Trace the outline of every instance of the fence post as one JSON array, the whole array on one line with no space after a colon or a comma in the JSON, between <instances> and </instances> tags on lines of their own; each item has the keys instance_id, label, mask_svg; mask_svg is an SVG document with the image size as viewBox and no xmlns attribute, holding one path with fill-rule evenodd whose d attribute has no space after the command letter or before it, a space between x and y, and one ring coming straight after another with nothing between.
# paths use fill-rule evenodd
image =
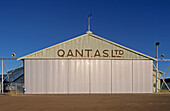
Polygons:
<instances>
[{"instance_id":1,"label":"fence post","mask_svg":"<svg viewBox=\"0 0 170 111\"><path fill-rule=\"evenodd\" d=\"M16 96L17 94L17 83L15 83L16 87Z\"/></svg>"}]
</instances>

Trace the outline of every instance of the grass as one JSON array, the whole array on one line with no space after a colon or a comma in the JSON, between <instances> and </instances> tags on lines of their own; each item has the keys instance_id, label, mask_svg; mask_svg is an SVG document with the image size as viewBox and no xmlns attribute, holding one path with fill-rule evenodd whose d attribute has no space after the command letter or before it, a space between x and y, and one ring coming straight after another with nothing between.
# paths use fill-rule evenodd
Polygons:
<instances>
[{"instance_id":1,"label":"grass","mask_svg":"<svg viewBox=\"0 0 170 111\"><path fill-rule=\"evenodd\" d=\"M164 89L159 92L170 92L169 90L165 89Z\"/></svg>"}]
</instances>

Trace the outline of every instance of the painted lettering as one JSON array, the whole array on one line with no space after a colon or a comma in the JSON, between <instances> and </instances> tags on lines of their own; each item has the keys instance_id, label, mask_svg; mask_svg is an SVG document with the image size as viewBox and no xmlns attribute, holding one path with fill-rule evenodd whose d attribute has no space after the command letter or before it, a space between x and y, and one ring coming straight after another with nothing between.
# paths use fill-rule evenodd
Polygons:
<instances>
[{"instance_id":1,"label":"painted lettering","mask_svg":"<svg viewBox=\"0 0 170 111\"><path fill-rule=\"evenodd\" d=\"M108 51L110 50L103 50L103 57L109 57Z\"/></svg>"},{"instance_id":2,"label":"painted lettering","mask_svg":"<svg viewBox=\"0 0 170 111\"><path fill-rule=\"evenodd\" d=\"M75 55L76 58L78 53L81 57L83 57L83 48L80 53L76 48Z\"/></svg>"},{"instance_id":3,"label":"painted lettering","mask_svg":"<svg viewBox=\"0 0 170 111\"><path fill-rule=\"evenodd\" d=\"M65 51L63 49L59 49L61 50L58 50L57 55L60 57L64 57L65 53Z\"/></svg>"},{"instance_id":4,"label":"painted lettering","mask_svg":"<svg viewBox=\"0 0 170 111\"><path fill-rule=\"evenodd\" d=\"M100 57L100 53L99 50L96 50L94 57L98 56L99 57Z\"/></svg>"},{"instance_id":5,"label":"painted lettering","mask_svg":"<svg viewBox=\"0 0 170 111\"><path fill-rule=\"evenodd\" d=\"M123 55L124 53L124 51L123 50L119 50L119 55Z\"/></svg>"},{"instance_id":6,"label":"painted lettering","mask_svg":"<svg viewBox=\"0 0 170 111\"><path fill-rule=\"evenodd\" d=\"M119 50L115 50L115 54L117 55Z\"/></svg>"},{"instance_id":7,"label":"painted lettering","mask_svg":"<svg viewBox=\"0 0 170 111\"><path fill-rule=\"evenodd\" d=\"M113 50L111 50L111 57L114 57Z\"/></svg>"},{"instance_id":8,"label":"painted lettering","mask_svg":"<svg viewBox=\"0 0 170 111\"><path fill-rule=\"evenodd\" d=\"M72 52L71 49L68 51L67 57L71 56L74 57Z\"/></svg>"},{"instance_id":9,"label":"painted lettering","mask_svg":"<svg viewBox=\"0 0 170 111\"><path fill-rule=\"evenodd\" d=\"M87 53L87 57L89 57L90 53L91 50L92 52L92 49L85 49L85 50Z\"/></svg>"},{"instance_id":10,"label":"painted lettering","mask_svg":"<svg viewBox=\"0 0 170 111\"><path fill-rule=\"evenodd\" d=\"M119 57L119 58L123 56L124 54L124 50L116 50L118 49L114 50L106 50L108 49L101 50L95 49L97 50L87 49L80 49L82 50L74 49L75 50L69 49L68 51L62 50L64 49L59 49L57 52L57 56L60 57L86 57L84 58L93 57L91 58L95 57L93 58L98 57L110 57L114 58Z\"/></svg>"}]
</instances>

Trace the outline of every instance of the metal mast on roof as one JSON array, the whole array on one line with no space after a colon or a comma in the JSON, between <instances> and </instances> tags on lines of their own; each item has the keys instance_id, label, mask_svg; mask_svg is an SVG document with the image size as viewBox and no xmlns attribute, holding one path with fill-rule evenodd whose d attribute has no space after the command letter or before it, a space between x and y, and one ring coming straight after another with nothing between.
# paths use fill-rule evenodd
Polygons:
<instances>
[{"instance_id":1,"label":"metal mast on roof","mask_svg":"<svg viewBox=\"0 0 170 111\"><path fill-rule=\"evenodd\" d=\"M88 31L90 31L90 20L92 16L92 12L89 16L88 14Z\"/></svg>"}]
</instances>

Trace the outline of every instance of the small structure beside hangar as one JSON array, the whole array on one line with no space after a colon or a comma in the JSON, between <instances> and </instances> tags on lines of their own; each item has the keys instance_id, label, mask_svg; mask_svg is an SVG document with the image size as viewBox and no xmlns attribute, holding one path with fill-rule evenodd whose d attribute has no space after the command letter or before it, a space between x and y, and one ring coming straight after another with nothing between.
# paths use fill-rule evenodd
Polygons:
<instances>
[{"instance_id":1,"label":"small structure beside hangar","mask_svg":"<svg viewBox=\"0 0 170 111\"><path fill-rule=\"evenodd\" d=\"M24 85L24 72L23 67L19 67L21 68L18 68L14 70L8 71L9 77L9 79L6 73L5 75L4 73L3 77L4 82L3 80L3 86L4 92L6 92L15 91L15 92L17 91L19 93L23 93ZM2 83L1 79L2 81L2 77L0 74L0 85L2 88L1 84L2 86L1 81ZM1 89L0 87L0 91L1 93Z\"/></svg>"}]
</instances>

